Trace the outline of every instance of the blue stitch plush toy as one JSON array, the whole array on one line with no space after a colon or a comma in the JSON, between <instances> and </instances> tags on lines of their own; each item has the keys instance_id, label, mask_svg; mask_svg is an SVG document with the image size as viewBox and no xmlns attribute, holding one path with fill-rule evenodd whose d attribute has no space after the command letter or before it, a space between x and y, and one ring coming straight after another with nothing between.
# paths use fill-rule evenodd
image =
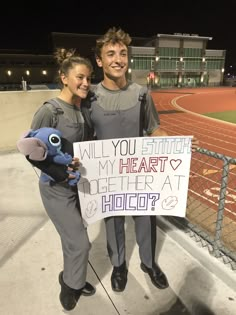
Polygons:
<instances>
[{"instance_id":1,"label":"blue stitch plush toy","mask_svg":"<svg viewBox=\"0 0 236 315\"><path fill-rule=\"evenodd\" d=\"M61 150L62 146L62 133L58 130L53 128L47 127L43 127L36 130L30 130L25 133L17 142L17 147L20 152L26 156L29 160L36 161L44 161L49 158L52 163L54 163L73 167L71 164L73 159L71 155L67 153L63 153ZM80 172L76 170L70 171L67 170L66 172L75 176L76 178L68 179L67 183L72 186L75 186L78 182L80 178ZM47 182L54 179L50 176L42 172L40 179L45 182Z\"/></svg>"}]
</instances>

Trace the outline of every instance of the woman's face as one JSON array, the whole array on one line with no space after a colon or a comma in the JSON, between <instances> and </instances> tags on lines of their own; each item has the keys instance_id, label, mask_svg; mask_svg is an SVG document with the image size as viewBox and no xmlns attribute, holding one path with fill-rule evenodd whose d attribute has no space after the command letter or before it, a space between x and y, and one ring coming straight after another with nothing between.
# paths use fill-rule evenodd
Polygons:
<instances>
[{"instance_id":1,"label":"woman's face","mask_svg":"<svg viewBox=\"0 0 236 315\"><path fill-rule=\"evenodd\" d=\"M91 85L91 71L86 65L80 64L78 64L68 71L67 75L62 74L61 79L64 85L64 88L68 89L73 97L77 96L81 98L86 98L87 95Z\"/></svg>"}]
</instances>

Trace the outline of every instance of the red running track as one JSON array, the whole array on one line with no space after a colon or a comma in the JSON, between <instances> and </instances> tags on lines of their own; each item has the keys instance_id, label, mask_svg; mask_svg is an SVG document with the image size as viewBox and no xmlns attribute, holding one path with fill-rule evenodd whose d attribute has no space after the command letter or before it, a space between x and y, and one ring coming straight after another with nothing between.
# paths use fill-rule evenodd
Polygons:
<instances>
[{"instance_id":1,"label":"red running track","mask_svg":"<svg viewBox=\"0 0 236 315\"><path fill-rule=\"evenodd\" d=\"M236 88L228 87L223 88L208 88L163 90L153 91L152 94L156 107L159 113L162 128L167 131L169 135L194 135L200 142L200 147L215 152L220 153L229 157L236 158L236 124L229 123L203 116L201 114L211 112L231 110L236 110ZM192 157L191 171L190 176L189 193L206 204L217 209L219 204L218 198L221 181L221 175L223 164L221 160L217 160L196 152ZM226 215L236 221L236 194L235 190L236 184L236 166L231 164L225 208Z\"/></svg>"},{"instance_id":2,"label":"red running track","mask_svg":"<svg viewBox=\"0 0 236 315\"><path fill-rule=\"evenodd\" d=\"M157 109L160 114L161 126L171 135L194 135L200 142L200 147L231 157L236 158L236 124L229 123L203 116L200 114L211 112L231 110L236 110L236 88L229 87L231 88L217 88L187 89L167 90L153 91L152 94Z\"/></svg>"}]
</instances>

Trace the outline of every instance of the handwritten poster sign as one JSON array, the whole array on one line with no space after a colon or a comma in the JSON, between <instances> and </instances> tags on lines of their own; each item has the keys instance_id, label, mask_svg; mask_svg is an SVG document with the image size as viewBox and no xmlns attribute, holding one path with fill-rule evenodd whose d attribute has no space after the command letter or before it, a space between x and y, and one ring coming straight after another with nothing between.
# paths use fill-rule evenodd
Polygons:
<instances>
[{"instance_id":1,"label":"handwritten poster sign","mask_svg":"<svg viewBox=\"0 0 236 315\"><path fill-rule=\"evenodd\" d=\"M89 224L110 216L123 215L167 215L185 217L191 155L191 142L192 136L170 136L168 137L146 137L90 141L74 143L74 155L79 157L81 164L80 168L81 176L78 186L82 215L85 222Z\"/></svg>"}]
</instances>

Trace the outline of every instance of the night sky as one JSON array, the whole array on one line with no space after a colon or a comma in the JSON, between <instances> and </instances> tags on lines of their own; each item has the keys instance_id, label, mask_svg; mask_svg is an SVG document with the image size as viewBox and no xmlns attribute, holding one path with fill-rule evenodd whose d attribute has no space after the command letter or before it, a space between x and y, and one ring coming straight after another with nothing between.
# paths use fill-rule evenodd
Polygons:
<instances>
[{"instance_id":1,"label":"night sky","mask_svg":"<svg viewBox=\"0 0 236 315\"><path fill-rule=\"evenodd\" d=\"M208 44L207 49L223 49L227 50L226 59L226 65L236 64L236 0L214 1L193 1L171 1L163 0L163 2L155 0L143 1L143 5L138 5L137 1L97 1L93 0L93 3L86 0L80 1L69 0L59 1L45 0L39 1L35 0L31 2L22 0L13 5L12 1L6 0L1 4L0 19L1 17L0 38L0 49L12 49L47 53L49 40L51 32L56 32L90 34L103 34L109 27L114 26L121 27L132 36L137 37L145 37L154 36L159 33L169 34L180 33L197 34L201 36L214 37Z\"/></svg>"}]
</instances>

